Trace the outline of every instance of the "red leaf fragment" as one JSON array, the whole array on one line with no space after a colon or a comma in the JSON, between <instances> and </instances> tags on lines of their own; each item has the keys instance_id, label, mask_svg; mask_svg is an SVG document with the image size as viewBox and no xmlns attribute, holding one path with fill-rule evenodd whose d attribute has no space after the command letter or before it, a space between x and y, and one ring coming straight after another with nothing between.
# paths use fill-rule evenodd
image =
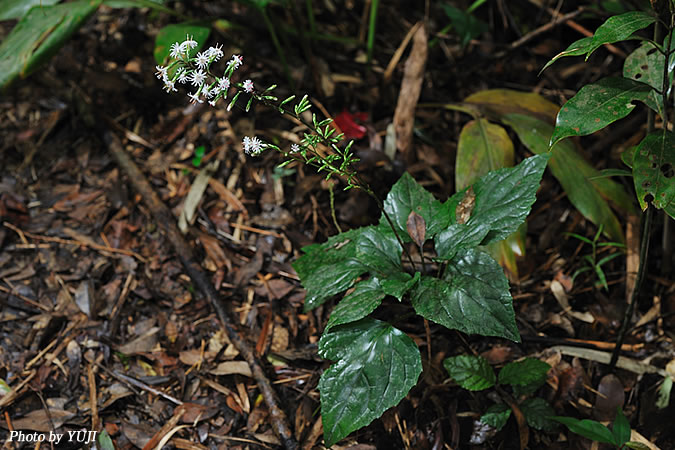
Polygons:
<instances>
[{"instance_id":1,"label":"red leaf fragment","mask_svg":"<svg viewBox=\"0 0 675 450\"><path fill-rule=\"evenodd\" d=\"M363 126L358 124L355 120L363 121L367 120L367 113L363 112L353 114L345 110L344 110L334 118L334 123L341 129L344 134L345 139L360 139L364 137L367 131L367 129Z\"/></svg>"}]
</instances>

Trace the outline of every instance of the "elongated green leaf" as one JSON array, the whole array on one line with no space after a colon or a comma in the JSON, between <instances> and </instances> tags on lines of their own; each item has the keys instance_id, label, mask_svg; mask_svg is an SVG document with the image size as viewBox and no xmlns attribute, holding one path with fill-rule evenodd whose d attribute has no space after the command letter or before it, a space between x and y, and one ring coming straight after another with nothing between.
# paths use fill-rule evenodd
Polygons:
<instances>
[{"instance_id":1,"label":"elongated green leaf","mask_svg":"<svg viewBox=\"0 0 675 450\"><path fill-rule=\"evenodd\" d=\"M547 68L560 58L568 56L580 56L586 54L589 50L593 42L593 36L589 36L580 39L576 41L569 45L566 49L555 56L541 69L540 74Z\"/></svg>"},{"instance_id":2,"label":"elongated green leaf","mask_svg":"<svg viewBox=\"0 0 675 450\"><path fill-rule=\"evenodd\" d=\"M59 3L60 0L2 0L0 3L0 21L20 18L29 10L35 6L43 6L41 7L52 5Z\"/></svg>"},{"instance_id":3,"label":"elongated green leaf","mask_svg":"<svg viewBox=\"0 0 675 450\"><path fill-rule=\"evenodd\" d=\"M614 437L614 441L616 445L620 447L625 443L629 441L631 436L631 429L630 425L621 408L622 407L617 407L617 413L614 420L612 428L612 432Z\"/></svg>"},{"instance_id":4,"label":"elongated green leaf","mask_svg":"<svg viewBox=\"0 0 675 450\"><path fill-rule=\"evenodd\" d=\"M414 180L409 174L405 173L391 189L384 203L384 210L389 215L401 238L406 242L411 241L407 231L407 218L413 210L422 217L426 224L426 238L431 239L440 231L446 228L454 217L454 211L444 206ZM384 215L380 220L380 226L388 225Z\"/></svg>"},{"instance_id":5,"label":"elongated green leaf","mask_svg":"<svg viewBox=\"0 0 675 450\"><path fill-rule=\"evenodd\" d=\"M636 450L652 450L653 447L651 447L643 443L635 441L630 441L625 443L625 447L630 448Z\"/></svg>"},{"instance_id":6,"label":"elongated green leaf","mask_svg":"<svg viewBox=\"0 0 675 450\"><path fill-rule=\"evenodd\" d=\"M382 300L386 295L382 290L379 281L375 276L367 280L361 281L356 284L353 292L340 301L331 313L330 318L326 327L326 331L335 326L357 321L365 317L376 309L380 305Z\"/></svg>"},{"instance_id":7,"label":"elongated green leaf","mask_svg":"<svg viewBox=\"0 0 675 450\"><path fill-rule=\"evenodd\" d=\"M5 88L18 77L24 78L32 73L58 51L63 44L89 17L99 6L101 0L82 0L59 5L33 7L26 13L8 36L0 43L0 88Z\"/></svg>"},{"instance_id":8,"label":"elongated green leaf","mask_svg":"<svg viewBox=\"0 0 675 450\"><path fill-rule=\"evenodd\" d=\"M205 45L211 30L210 25L203 23L186 22L182 23L168 25L162 28L157 35L155 41L154 55L155 59L158 64L164 64L169 56L171 45L176 42L181 43L185 40L187 35L191 36L199 45L195 48L190 50L190 54L193 55L201 48Z\"/></svg>"},{"instance_id":9,"label":"elongated green leaf","mask_svg":"<svg viewBox=\"0 0 675 450\"><path fill-rule=\"evenodd\" d=\"M464 102L479 109L481 113L495 120L501 120L502 117L508 114L522 114L536 117L542 120L553 122L559 110L559 106L549 101L543 97L534 93L517 91L508 89L492 89L478 92L467 97Z\"/></svg>"},{"instance_id":10,"label":"elongated green leaf","mask_svg":"<svg viewBox=\"0 0 675 450\"><path fill-rule=\"evenodd\" d=\"M507 405L503 403L499 403L491 405L485 413L481 416L480 421L493 427L498 431L506 424L512 412L511 408Z\"/></svg>"},{"instance_id":11,"label":"elongated green leaf","mask_svg":"<svg viewBox=\"0 0 675 450\"><path fill-rule=\"evenodd\" d=\"M649 94L646 104L656 112L661 114L663 98L657 91L663 90L663 82L665 58L662 54L657 51L650 42L645 42L628 56L624 62L623 71L624 77L645 83L654 88ZM670 58L669 87L672 83L673 79L672 63L675 63L675 54L671 54ZM675 48L675 38L671 43L671 49ZM662 46L667 47L667 39Z\"/></svg>"},{"instance_id":12,"label":"elongated green leaf","mask_svg":"<svg viewBox=\"0 0 675 450\"><path fill-rule=\"evenodd\" d=\"M366 266L356 259L356 241L362 230L354 229L329 238L326 243L307 246L303 250L307 253L292 264L307 292L304 309L308 311L315 308L323 303L332 296L351 287L357 278L368 270Z\"/></svg>"},{"instance_id":13,"label":"elongated green leaf","mask_svg":"<svg viewBox=\"0 0 675 450\"><path fill-rule=\"evenodd\" d=\"M601 173L593 168L576 150L573 143L569 141L561 141L551 151L553 155L549 163L549 169L565 190L569 199L582 215L598 226L603 226L603 230L612 240L623 242L624 238L621 226L605 199L610 200L616 206L627 213L632 213L634 209L632 199L618 183L606 178L597 178ZM536 118L519 114L511 114L504 116L503 121L514 129L525 146L534 153L544 153L548 151L548 143L553 130L552 126Z\"/></svg>"},{"instance_id":14,"label":"elongated green leaf","mask_svg":"<svg viewBox=\"0 0 675 450\"><path fill-rule=\"evenodd\" d=\"M598 48L604 44L613 43L625 40L629 38L637 31L645 28L656 21L655 17L645 12L639 11L632 11L626 13L611 17L604 22L596 31L587 53L586 59Z\"/></svg>"},{"instance_id":15,"label":"elongated green leaf","mask_svg":"<svg viewBox=\"0 0 675 450\"><path fill-rule=\"evenodd\" d=\"M586 85L571 99L565 103L558 114L554 131L550 143L551 148L562 139L573 136L582 136L591 134L628 115L636 106L633 102L638 100L646 104L652 90L650 86L644 83L624 78L609 77L602 79L595 83Z\"/></svg>"},{"instance_id":16,"label":"elongated green leaf","mask_svg":"<svg viewBox=\"0 0 675 450\"><path fill-rule=\"evenodd\" d=\"M140 8L147 7L173 15L178 15L175 11L170 8L166 7L163 0L103 0L106 5L112 8Z\"/></svg>"},{"instance_id":17,"label":"elongated green leaf","mask_svg":"<svg viewBox=\"0 0 675 450\"><path fill-rule=\"evenodd\" d=\"M548 418L556 413L546 400L539 398L529 398L522 402L519 406L529 426L538 430L552 431L557 427L557 423Z\"/></svg>"},{"instance_id":18,"label":"elongated green leaf","mask_svg":"<svg viewBox=\"0 0 675 450\"><path fill-rule=\"evenodd\" d=\"M445 368L452 379L463 388L472 391L478 391L490 388L495 385L496 378L493 370L486 359L480 356L466 355L457 356L446 358L443 363Z\"/></svg>"},{"instance_id":19,"label":"elongated green leaf","mask_svg":"<svg viewBox=\"0 0 675 450\"><path fill-rule=\"evenodd\" d=\"M468 249L448 262L444 279L422 276L420 281L411 291L411 299L416 312L427 319L451 329L456 329L467 333L488 336L499 336L516 341L520 340L508 284L501 267L487 254L475 249Z\"/></svg>"},{"instance_id":20,"label":"elongated green leaf","mask_svg":"<svg viewBox=\"0 0 675 450\"><path fill-rule=\"evenodd\" d=\"M644 138L638 146L633 158L633 174L636 193L642 210L646 210L650 200L655 207L668 210L675 202L675 137L672 132L661 130L650 133Z\"/></svg>"},{"instance_id":21,"label":"elongated green leaf","mask_svg":"<svg viewBox=\"0 0 675 450\"><path fill-rule=\"evenodd\" d=\"M357 322L338 327L323 335L319 343L319 353L322 357L337 361L322 374L319 385L325 445L329 447L355 430L367 425L401 400L416 383L422 369L420 353L414 341L405 334L387 323L371 319L364 319Z\"/></svg>"},{"instance_id":22,"label":"elongated green leaf","mask_svg":"<svg viewBox=\"0 0 675 450\"><path fill-rule=\"evenodd\" d=\"M570 417L556 416L552 416L551 419L564 424L571 431L582 436L595 441L612 444L614 443L614 438L611 431L607 427L596 421L586 419L580 420Z\"/></svg>"},{"instance_id":23,"label":"elongated green leaf","mask_svg":"<svg viewBox=\"0 0 675 450\"><path fill-rule=\"evenodd\" d=\"M545 383L547 376L547 372L551 368L549 364L534 358L525 358L523 360L509 363L500 371L498 379L500 384L517 385L528 385L533 383L537 383L541 386Z\"/></svg>"},{"instance_id":24,"label":"elongated green leaf","mask_svg":"<svg viewBox=\"0 0 675 450\"><path fill-rule=\"evenodd\" d=\"M441 4L446 14L450 19L455 31L460 38L461 46L464 47L473 39L479 36L488 29L488 25L483 22L471 14L449 4Z\"/></svg>"},{"instance_id":25,"label":"elongated green leaf","mask_svg":"<svg viewBox=\"0 0 675 450\"><path fill-rule=\"evenodd\" d=\"M462 129L459 139L455 164L455 185L457 190L467 187L478 177L492 170L500 168L514 166L514 147L506 131L500 126L489 122L485 119L479 119L468 122Z\"/></svg>"}]
</instances>

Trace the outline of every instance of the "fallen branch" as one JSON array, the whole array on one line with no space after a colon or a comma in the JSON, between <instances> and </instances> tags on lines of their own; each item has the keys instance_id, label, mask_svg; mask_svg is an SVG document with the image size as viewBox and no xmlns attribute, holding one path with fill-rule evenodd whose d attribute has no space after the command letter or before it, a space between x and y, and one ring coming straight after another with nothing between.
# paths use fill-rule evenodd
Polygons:
<instances>
[{"instance_id":1,"label":"fallen branch","mask_svg":"<svg viewBox=\"0 0 675 450\"><path fill-rule=\"evenodd\" d=\"M297 445L287 421L286 413L279 406L278 398L254 353L248 344L234 328L220 300L217 292L194 258L192 249L185 240L175 223L175 219L169 209L161 200L137 166L123 149L117 136L110 132L105 132L104 139L111 153L117 161L121 169L125 172L136 191L140 193L145 203L149 208L154 219L173 246L191 280L209 301L216 312L230 340L248 364L267 405L270 418L275 431L286 449L296 449Z\"/></svg>"}]
</instances>

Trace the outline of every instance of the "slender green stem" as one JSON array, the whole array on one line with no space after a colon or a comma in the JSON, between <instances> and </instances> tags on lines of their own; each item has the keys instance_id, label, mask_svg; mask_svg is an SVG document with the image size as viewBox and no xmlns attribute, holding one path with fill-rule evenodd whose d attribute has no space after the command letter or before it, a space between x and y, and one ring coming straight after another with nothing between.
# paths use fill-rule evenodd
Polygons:
<instances>
[{"instance_id":1,"label":"slender green stem","mask_svg":"<svg viewBox=\"0 0 675 450\"><path fill-rule=\"evenodd\" d=\"M306 0L305 5L306 3L306 7L307 13L309 26L312 34L316 34L317 31L313 8L313 4L312 0Z\"/></svg>"},{"instance_id":2,"label":"slender green stem","mask_svg":"<svg viewBox=\"0 0 675 450\"><path fill-rule=\"evenodd\" d=\"M367 61L369 65L372 61L373 50L376 31L376 24L378 8L379 4L379 0L372 0L369 20L369 24L367 42Z\"/></svg>"},{"instance_id":3,"label":"slender green stem","mask_svg":"<svg viewBox=\"0 0 675 450\"><path fill-rule=\"evenodd\" d=\"M295 91L294 83L292 78L290 72L286 59L285 54L278 38L274 25L270 19L265 8L259 8L260 12L264 20L270 34L272 41L280 60L281 61L284 73L288 81L292 91Z\"/></svg>"}]
</instances>

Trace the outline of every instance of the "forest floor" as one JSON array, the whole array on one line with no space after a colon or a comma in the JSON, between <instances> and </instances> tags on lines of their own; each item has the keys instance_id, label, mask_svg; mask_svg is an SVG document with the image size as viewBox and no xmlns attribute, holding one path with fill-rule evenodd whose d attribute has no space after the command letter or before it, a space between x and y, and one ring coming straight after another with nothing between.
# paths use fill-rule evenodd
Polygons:
<instances>
[{"instance_id":1,"label":"forest floor","mask_svg":"<svg viewBox=\"0 0 675 450\"><path fill-rule=\"evenodd\" d=\"M306 313L303 308L304 291L291 265L304 247L338 233L331 212L331 194L323 176L296 164L277 169L283 157L271 151L253 159L242 152L242 137L254 135L286 145L297 141L304 129L260 104L246 114L241 107L191 105L183 90L168 96L155 76L154 39L159 29L176 19L149 9L113 9L103 6L44 67L26 80L19 80L0 99L0 367L0 437L6 448L27 448L27 444L6 441L11 430L56 431L105 430L118 449L155 447L166 436L166 445L181 449L276 448L279 444L255 380L221 326L215 311L188 277L170 241L111 154L103 134L113 132L178 221L198 172L217 161L185 235L239 332L258 355L302 448L322 447L318 379L329 363L317 356L317 345L335 300ZM228 20L237 26L224 32L216 27L207 42L223 44L225 55L244 54L244 65L235 76L253 79L257 87L278 84L277 96L308 93L322 116L331 116L350 139L360 160L357 169L383 199L404 170L443 201L455 191L455 163L460 132L472 117L442 107L489 88L536 93L560 106L584 84L620 72L624 56L637 46L632 42L598 50L587 63L571 57L538 74L547 61L604 20L603 12L587 12L537 33L528 34L554 21L550 11L527 0L488 2L474 12L489 27L463 45L454 31L440 32L451 22L439 2L430 2L426 25L429 47L421 87L420 106L415 113L412 146L391 161L383 151L399 96L410 95L400 88L410 50L395 54L416 22L425 20L425 2L393 0L380 4L371 64L364 44L369 22L362 1L315 2L315 21L321 32L344 40L314 41L303 51L300 38L292 34L293 14L279 6L269 6L290 69L286 73L258 11L234 2L183 1L179 8L190 17ZM397 325L421 346L425 372L403 402L332 448L518 448L525 430L512 418L500 432L474 426L494 400L489 394L467 392L449 380L442 360L469 350L486 357L495 368L528 355L552 365L547 385L538 392L559 415L610 421L620 405L635 431L661 449L675 448L675 400L664 410L654 406L662 375L623 368L610 375L593 350L610 355L627 303L627 275L636 270L640 215L617 211L626 248L603 247L601 257L620 250L627 253L604 264L607 290L589 270L572 279L591 247L565 232L593 238L597 230L570 202L559 182L547 171L526 225L525 254L508 273L522 343L462 334L430 323L430 349L422 319L410 318ZM675 356L675 281L660 270L664 257L657 237L653 238L647 278L622 356L660 370ZM641 105L626 123L575 142L580 153L597 169L622 167L620 152L643 136L646 108ZM337 221L343 230L377 222L378 206L359 190L344 191L338 180L334 201ZM592 444L561 426L553 431L528 430L528 448L591 448ZM394 317L406 311L394 300L385 302L379 314ZM512 134L517 162L532 154ZM564 2L563 15L593 2ZM7 35L16 22L0 22L0 38ZM56 448L79 448L83 443L62 441ZM616 179L632 197L632 180ZM200 147L205 152L198 165L192 160ZM654 236L660 236L662 221L659 217Z\"/></svg>"}]
</instances>

